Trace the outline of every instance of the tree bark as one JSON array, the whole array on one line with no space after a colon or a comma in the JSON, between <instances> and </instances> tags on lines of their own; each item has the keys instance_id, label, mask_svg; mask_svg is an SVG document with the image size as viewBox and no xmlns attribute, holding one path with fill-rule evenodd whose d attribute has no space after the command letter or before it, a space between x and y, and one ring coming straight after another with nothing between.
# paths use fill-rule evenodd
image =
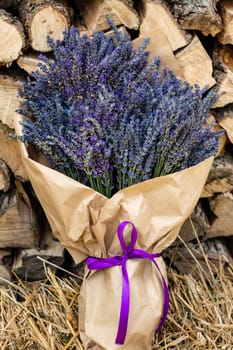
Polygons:
<instances>
[{"instance_id":1,"label":"tree bark","mask_svg":"<svg viewBox=\"0 0 233 350\"><path fill-rule=\"evenodd\" d=\"M182 28L188 30L197 30L201 32L204 36L210 35L214 36L222 30L222 21L220 16L217 12L216 6L219 0L194 0L196 1L188 0L166 0L166 2L170 8L173 15L178 21Z\"/></svg>"}]
</instances>

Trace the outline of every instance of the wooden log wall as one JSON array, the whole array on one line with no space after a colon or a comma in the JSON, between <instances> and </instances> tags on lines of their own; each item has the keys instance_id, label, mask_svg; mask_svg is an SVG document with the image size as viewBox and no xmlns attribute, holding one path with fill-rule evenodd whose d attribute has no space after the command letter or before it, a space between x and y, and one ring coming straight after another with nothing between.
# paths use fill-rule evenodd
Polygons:
<instances>
[{"instance_id":1,"label":"wooden log wall","mask_svg":"<svg viewBox=\"0 0 233 350\"><path fill-rule=\"evenodd\" d=\"M0 273L1 283L12 278L12 269L23 278L38 279L43 277L42 263L35 257L40 256L59 265L64 264L65 256L63 249L53 236L38 201L33 192L21 161L17 142L9 136L12 132L14 112L18 105L17 95L18 89L31 71L37 68L39 52L47 53L52 58L47 42L47 36L62 40L64 29L73 25L90 35L99 30L109 31L109 27L105 16L109 13L117 25L128 32L137 47L145 37L150 37L149 50L160 56L163 66L171 69L182 79L201 86L218 86L220 96L209 117L216 120L219 128L225 129L226 133L222 136L218 155L215 160L201 198L192 214L191 219L186 221L181 231L181 239L194 246L198 236L206 252L215 260L222 254L226 262L232 261L233 211L233 74L233 2L229 0L198 0L194 2L190 0L168 0L164 1L136 0L75 0L71 1L61 0L8 0L0 1ZM187 272L187 265L177 258L174 262L179 270ZM168 249L167 256L171 256Z\"/></svg>"}]
</instances>

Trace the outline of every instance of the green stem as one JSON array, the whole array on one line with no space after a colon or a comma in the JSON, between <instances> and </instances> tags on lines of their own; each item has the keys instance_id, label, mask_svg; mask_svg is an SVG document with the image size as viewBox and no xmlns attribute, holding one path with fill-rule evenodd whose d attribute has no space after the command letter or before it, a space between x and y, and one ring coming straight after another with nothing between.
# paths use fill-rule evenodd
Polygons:
<instances>
[{"instance_id":1,"label":"green stem","mask_svg":"<svg viewBox=\"0 0 233 350\"><path fill-rule=\"evenodd\" d=\"M103 181L100 177L98 178L94 178L90 175L87 175L89 183L90 183L90 187L96 191L109 198L111 197L111 193L113 188L112 183L112 177L110 173L110 180L108 185L106 186L103 185L102 181Z\"/></svg>"},{"instance_id":2,"label":"green stem","mask_svg":"<svg viewBox=\"0 0 233 350\"><path fill-rule=\"evenodd\" d=\"M70 166L70 167L65 169L65 174L69 177L78 181L79 181L79 174L78 172L74 167Z\"/></svg>"},{"instance_id":3,"label":"green stem","mask_svg":"<svg viewBox=\"0 0 233 350\"><path fill-rule=\"evenodd\" d=\"M161 156L157 161L154 169L153 176L153 177L157 177L161 176L161 175L163 168L163 160Z\"/></svg>"}]
</instances>

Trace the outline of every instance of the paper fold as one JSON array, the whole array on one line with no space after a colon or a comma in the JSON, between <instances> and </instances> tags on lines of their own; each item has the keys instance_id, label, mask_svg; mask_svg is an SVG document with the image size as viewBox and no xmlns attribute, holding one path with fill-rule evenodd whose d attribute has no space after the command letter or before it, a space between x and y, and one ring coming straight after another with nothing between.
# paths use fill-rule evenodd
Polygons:
<instances>
[{"instance_id":1,"label":"paper fold","mask_svg":"<svg viewBox=\"0 0 233 350\"><path fill-rule=\"evenodd\" d=\"M160 253L175 240L183 223L192 212L200 196L208 175L214 157L207 159L195 166L169 175L148 180L124 189L118 192L109 199L92 189L56 171L29 158L25 145L20 143L22 158L31 183L48 219L54 234L65 248L69 251L76 263L83 261L87 256L104 257L122 254L117 235L117 227L121 221L131 221L135 226L138 233L137 248L153 253ZM163 307L163 291L161 280L150 261L137 259L127 262L131 290L129 322L125 344L121 346L114 343L117 330L121 296L121 268L117 266L109 269L87 273L81 289L79 314L80 318L80 330L85 349L106 350L124 349L131 350L149 350L154 331L159 323ZM22 128L17 117L15 128L18 135L22 135ZM166 271L162 258L157 260L166 279Z\"/></svg>"}]
</instances>

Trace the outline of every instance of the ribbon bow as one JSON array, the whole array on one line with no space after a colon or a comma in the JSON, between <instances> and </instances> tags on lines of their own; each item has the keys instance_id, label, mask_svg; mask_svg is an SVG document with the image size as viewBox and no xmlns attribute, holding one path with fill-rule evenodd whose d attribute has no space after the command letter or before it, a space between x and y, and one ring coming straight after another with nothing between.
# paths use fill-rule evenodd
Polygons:
<instances>
[{"instance_id":1,"label":"ribbon bow","mask_svg":"<svg viewBox=\"0 0 233 350\"><path fill-rule=\"evenodd\" d=\"M169 307L169 295L168 288L166 282L158 265L155 259L156 258L161 256L161 254L151 254L144 251L140 249L134 249L135 244L137 240L137 231L133 223L128 221L124 221L119 224L118 229L118 236L121 246L123 254L122 256L116 256L105 258L88 257L86 261L87 265L90 270L99 270L109 268L114 266L121 265L122 267L122 292L121 303L120 316L118 326L118 330L115 342L117 344L123 344L126 336L128 321L130 305L130 286L126 263L128 259L149 259L153 263L160 274L164 292L164 304L162 317L158 326L155 332L159 332L163 326L166 319ZM127 224L131 224L132 228L131 241L127 248L125 243L123 233L125 228Z\"/></svg>"}]
</instances>

